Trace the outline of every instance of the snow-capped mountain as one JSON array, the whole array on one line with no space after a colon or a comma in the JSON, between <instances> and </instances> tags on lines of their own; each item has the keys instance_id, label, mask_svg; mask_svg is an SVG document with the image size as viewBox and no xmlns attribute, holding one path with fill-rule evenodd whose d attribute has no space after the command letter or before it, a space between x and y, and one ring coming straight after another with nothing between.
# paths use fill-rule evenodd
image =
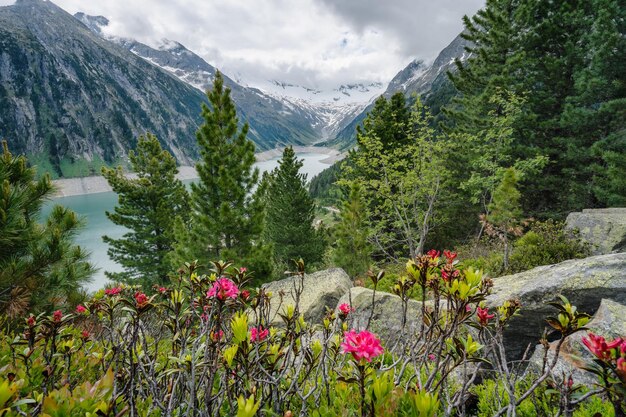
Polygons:
<instances>
[{"instance_id":1,"label":"snow-capped mountain","mask_svg":"<svg viewBox=\"0 0 626 417\"><path fill-rule=\"evenodd\" d=\"M292 143L309 144L322 141L333 137L347 125L374 99L385 91L385 86L381 82L344 84L329 90L324 90L273 80L260 84L250 85L243 81L244 77L236 72L234 79L225 75L225 84L232 89L232 97L250 123L251 131L258 130L260 125L267 121L271 124L266 127L274 134L276 129L282 126L289 135L281 135L276 145ZM78 12L75 17L97 34L122 46L151 63L164 69L190 85L204 92L212 83L216 69L200 57L176 41L164 39L158 47L154 48L132 39L116 37L106 32L109 20L102 16L90 16ZM268 111L276 114L268 115Z\"/></svg>"},{"instance_id":2,"label":"snow-capped mountain","mask_svg":"<svg viewBox=\"0 0 626 417\"><path fill-rule=\"evenodd\" d=\"M446 72L455 70L455 59L465 60L470 57L465 48L471 44L459 35L447 46L442 50L433 62L429 66L420 60L415 60L410 63L392 79L383 95L390 98L396 92L404 92L407 97L413 94L420 95L427 104L430 98L445 91L449 81ZM373 106L373 104L367 106L329 140L324 144L342 149L348 149L355 145L356 139L356 128L364 119Z\"/></svg>"},{"instance_id":3,"label":"snow-capped mountain","mask_svg":"<svg viewBox=\"0 0 626 417\"><path fill-rule=\"evenodd\" d=\"M323 90L282 82L275 80L271 80L258 87L267 94L293 108L301 109L310 113L312 118L312 125L320 134L322 140L333 137L347 125L375 99L385 91L384 84L377 82L366 84L360 83L341 85L333 90Z\"/></svg>"}]
</instances>

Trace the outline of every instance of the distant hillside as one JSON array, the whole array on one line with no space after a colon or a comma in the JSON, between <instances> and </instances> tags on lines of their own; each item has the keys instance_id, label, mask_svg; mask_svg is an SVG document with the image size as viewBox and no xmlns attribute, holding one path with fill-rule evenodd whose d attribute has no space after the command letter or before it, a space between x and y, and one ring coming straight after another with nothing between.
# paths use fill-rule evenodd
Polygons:
<instances>
[{"instance_id":1,"label":"distant hillside","mask_svg":"<svg viewBox=\"0 0 626 417\"><path fill-rule=\"evenodd\" d=\"M454 69L454 59L459 58L462 62L467 58L465 48L469 43L459 35L444 49L440 53L430 66L426 66L420 61L413 61L393 78L383 96L390 97L395 93L400 91L405 93L407 97L415 93L421 96L423 101L437 113L440 106L446 102L454 93L453 87L447 76L447 72ZM368 112L374 107L371 103L331 140L324 144L344 150L353 147L356 142L356 128L365 118Z\"/></svg>"},{"instance_id":2,"label":"distant hillside","mask_svg":"<svg viewBox=\"0 0 626 417\"><path fill-rule=\"evenodd\" d=\"M200 103L206 100L202 93L122 48L98 37L70 15L52 3L36 0L19 0L14 6L0 7L0 137L6 138L13 153L25 153L34 162L60 176L85 175L102 164L125 160L129 149L133 148L138 135L147 131L155 133L166 148L182 163L188 163L196 156L195 133L200 121Z\"/></svg>"}]
</instances>

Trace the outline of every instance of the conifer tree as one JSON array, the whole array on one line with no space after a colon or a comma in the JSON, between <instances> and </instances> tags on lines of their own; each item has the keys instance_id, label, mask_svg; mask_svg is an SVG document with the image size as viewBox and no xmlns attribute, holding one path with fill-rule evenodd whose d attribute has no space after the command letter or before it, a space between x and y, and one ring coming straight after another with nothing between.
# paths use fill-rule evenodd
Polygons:
<instances>
[{"instance_id":1,"label":"conifer tree","mask_svg":"<svg viewBox=\"0 0 626 417\"><path fill-rule=\"evenodd\" d=\"M217 71L213 87L207 94L210 105L202 104L203 123L196 135L200 152L201 160L196 166L200 181L191 185L191 215L189 223L178 221L177 226L176 263L181 263L197 260L203 265L219 260L237 260L254 272L257 279L263 279L271 270L271 248L261 241L264 223L264 205L259 192L254 192L259 180L259 170L253 166L255 162L255 145L247 139L248 123L239 126L235 106L230 96L230 88L225 88L222 75Z\"/></svg>"},{"instance_id":2,"label":"conifer tree","mask_svg":"<svg viewBox=\"0 0 626 417\"><path fill-rule=\"evenodd\" d=\"M346 200L342 203L339 222L334 228L334 235L335 247L332 254L334 263L345 270L352 279L363 274L368 270L371 262L372 247L368 240L369 234L366 222L366 207L364 202L361 188L358 183L352 183L349 194Z\"/></svg>"},{"instance_id":3,"label":"conifer tree","mask_svg":"<svg viewBox=\"0 0 626 417\"><path fill-rule=\"evenodd\" d=\"M174 219L178 216L186 217L188 213L188 194L182 182L175 177L178 172L175 159L167 150L163 150L157 138L149 132L145 137L140 135L136 150L129 153L129 157L132 171L136 173L136 178L127 177L120 167L113 169L102 168L102 173L118 197L118 203L113 212L106 212L107 217L114 223L130 230L121 238L115 239L103 235L103 241L109 245L108 255L124 268L123 272L105 272L108 278L130 284L141 284L145 287L169 282L168 277L174 269L168 258L174 247Z\"/></svg>"},{"instance_id":4,"label":"conifer tree","mask_svg":"<svg viewBox=\"0 0 626 417\"><path fill-rule=\"evenodd\" d=\"M520 202L521 195L517 188L518 180L518 174L514 168L507 168L504 172L500 183L493 193L493 199L489 207L490 213L486 217L486 221L493 227L493 231L502 241L504 245L503 271L507 270L509 266L510 246L510 240L512 236L520 235L521 231L519 227L522 213Z\"/></svg>"},{"instance_id":5,"label":"conifer tree","mask_svg":"<svg viewBox=\"0 0 626 417\"><path fill-rule=\"evenodd\" d=\"M273 244L274 256L277 262L285 263L302 258L308 265L320 262L324 249L324 238L314 227L315 205L306 188L306 175L299 172L303 164L298 160L292 146L285 148L276 168L272 173L269 179L269 185L266 196L266 226L265 235L268 242Z\"/></svg>"},{"instance_id":6,"label":"conifer tree","mask_svg":"<svg viewBox=\"0 0 626 417\"><path fill-rule=\"evenodd\" d=\"M73 244L73 239L83 223L73 211L58 205L53 208L50 214L42 223L37 222L44 201L52 195L53 187L47 174L36 181L35 176L36 168L28 167L26 158L22 156L15 157L9 152L7 143L2 141L3 152L0 159L0 312L10 317L18 317L30 310L51 309L61 303L70 303L78 298L82 285L88 282L95 270L88 260L88 253L78 246Z\"/></svg>"}]
</instances>

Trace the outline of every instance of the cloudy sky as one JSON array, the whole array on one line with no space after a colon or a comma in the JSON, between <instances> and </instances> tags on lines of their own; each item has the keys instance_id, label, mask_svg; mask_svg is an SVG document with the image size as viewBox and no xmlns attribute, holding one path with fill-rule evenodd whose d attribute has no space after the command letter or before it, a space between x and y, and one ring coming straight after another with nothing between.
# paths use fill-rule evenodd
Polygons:
<instances>
[{"instance_id":1,"label":"cloudy sky","mask_svg":"<svg viewBox=\"0 0 626 417\"><path fill-rule=\"evenodd\" d=\"M54 2L72 14L79 11L94 15L103 15L111 20L109 33L119 36L131 37L155 47L162 38L177 40L231 76L242 79L252 85L259 85L270 78L320 89L333 88L343 83L380 81L386 83L413 59L432 60L462 29L461 17L465 14L473 14L484 4L484 0L171 0L55 0ZM14 0L0 0L0 5L11 4Z\"/></svg>"}]
</instances>

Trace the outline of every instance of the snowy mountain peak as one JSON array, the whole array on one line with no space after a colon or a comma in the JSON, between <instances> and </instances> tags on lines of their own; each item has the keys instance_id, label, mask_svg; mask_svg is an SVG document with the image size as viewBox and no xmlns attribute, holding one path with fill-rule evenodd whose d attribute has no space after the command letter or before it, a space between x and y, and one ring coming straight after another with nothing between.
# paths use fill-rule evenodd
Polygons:
<instances>
[{"instance_id":1,"label":"snowy mountain peak","mask_svg":"<svg viewBox=\"0 0 626 417\"><path fill-rule=\"evenodd\" d=\"M102 34L102 28L108 26L110 22L106 17L100 15L96 16L87 15L81 12L77 12L74 16L82 23L95 33Z\"/></svg>"}]
</instances>

